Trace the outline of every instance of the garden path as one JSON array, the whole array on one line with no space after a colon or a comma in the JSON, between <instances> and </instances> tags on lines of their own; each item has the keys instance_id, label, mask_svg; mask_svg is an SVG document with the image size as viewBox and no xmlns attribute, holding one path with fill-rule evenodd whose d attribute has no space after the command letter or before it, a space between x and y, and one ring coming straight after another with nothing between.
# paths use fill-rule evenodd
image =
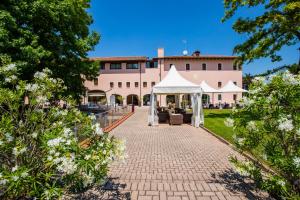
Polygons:
<instances>
[{"instance_id":1,"label":"garden path","mask_svg":"<svg viewBox=\"0 0 300 200\"><path fill-rule=\"evenodd\" d=\"M195 128L189 125L176 126L162 125L150 128L147 124L147 110L144 108L138 108L133 116L111 132L116 137L125 139L128 157L124 162L116 162L112 164L109 174L112 179L111 186L124 186L120 189L120 193L126 194L124 197L141 200L175 200L214 199L218 200L241 199L268 199L267 194L256 190L252 182L238 175L231 164L228 160L229 156L236 156L243 159L241 155L206 131L200 128Z\"/></svg>"}]
</instances>

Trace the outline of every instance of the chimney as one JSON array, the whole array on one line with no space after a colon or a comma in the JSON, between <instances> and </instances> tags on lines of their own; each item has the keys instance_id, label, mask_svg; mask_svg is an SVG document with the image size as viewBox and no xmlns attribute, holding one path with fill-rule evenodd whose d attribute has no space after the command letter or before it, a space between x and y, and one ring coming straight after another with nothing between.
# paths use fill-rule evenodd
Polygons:
<instances>
[{"instance_id":1,"label":"chimney","mask_svg":"<svg viewBox=\"0 0 300 200\"><path fill-rule=\"evenodd\" d=\"M157 57L158 55L158 58L160 58L164 57L164 48L158 48L157 53L158 53Z\"/></svg>"},{"instance_id":2,"label":"chimney","mask_svg":"<svg viewBox=\"0 0 300 200\"><path fill-rule=\"evenodd\" d=\"M201 51L197 50L191 55L194 56L199 57L200 56L200 52Z\"/></svg>"}]
</instances>

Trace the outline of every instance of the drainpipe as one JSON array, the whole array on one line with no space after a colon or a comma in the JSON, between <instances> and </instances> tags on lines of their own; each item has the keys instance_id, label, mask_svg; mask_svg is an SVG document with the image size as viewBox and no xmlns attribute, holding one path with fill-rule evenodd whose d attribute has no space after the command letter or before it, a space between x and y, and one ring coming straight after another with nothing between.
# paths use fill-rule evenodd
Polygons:
<instances>
[{"instance_id":1,"label":"drainpipe","mask_svg":"<svg viewBox=\"0 0 300 200\"><path fill-rule=\"evenodd\" d=\"M139 102L139 107L141 107L141 92L142 94L141 89L142 91L141 84L141 65L142 67L141 63L139 63L140 67L139 66L140 70L140 95L138 96L140 96L139 100L138 104Z\"/></svg>"}]
</instances>

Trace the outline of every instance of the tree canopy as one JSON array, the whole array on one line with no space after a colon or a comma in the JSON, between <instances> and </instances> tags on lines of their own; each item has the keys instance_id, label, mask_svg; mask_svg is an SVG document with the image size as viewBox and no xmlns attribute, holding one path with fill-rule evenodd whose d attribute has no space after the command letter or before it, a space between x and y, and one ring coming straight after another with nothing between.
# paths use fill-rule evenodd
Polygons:
<instances>
[{"instance_id":1,"label":"tree canopy","mask_svg":"<svg viewBox=\"0 0 300 200\"><path fill-rule=\"evenodd\" d=\"M247 34L248 38L244 43L238 45L234 48L234 52L240 56L239 61L242 63L247 62L251 62L255 59L266 57L270 57L274 61L279 61L283 58L277 52L284 46L291 46L299 43L300 39L300 0L224 0L225 10L225 14L223 21L230 19L238 10L245 7L254 9L263 7L263 14L252 18L248 17L240 18L234 23L233 28L238 34Z\"/></svg>"},{"instance_id":2,"label":"tree canopy","mask_svg":"<svg viewBox=\"0 0 300 200\"><path fill-rule=\"evenodd\" d=\"M101 37L95 32L90 32L89 25L93 22L92 17L86 12L90 5L90 0L24 0L20 1L12 0L1 0L0 7L0 62L8 59L15 63L19 63L20 77L23 80L32 80L34 73L43 69L47 68L51 70L54 78L61 78L67 87L66 95L71 95L78 99L84 90L83 81L83 76L90 78L97 74L98 68L96 64L87 59L87 52L93 49Z\"/></svg>"}]
</instances>

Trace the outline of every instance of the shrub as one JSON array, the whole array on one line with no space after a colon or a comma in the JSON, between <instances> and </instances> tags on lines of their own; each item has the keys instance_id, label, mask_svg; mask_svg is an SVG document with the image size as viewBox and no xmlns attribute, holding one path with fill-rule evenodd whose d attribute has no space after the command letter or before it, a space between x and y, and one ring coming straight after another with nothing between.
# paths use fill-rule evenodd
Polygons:
<instances>
[{"instance_id":1,"label":"shrub","mask_svg":"<svg viewBox=\"0 0 300 200\"><path fill-rule=\"evenodd\" d=\"M72 99L63 99L58 95L63 92L64 88L62 80L58 79L48 78L51 73L48 69L36 73L32 82L28 83L17 78L17 68L15 64L10 64L0 68L0 90L0 158L1 162L0 167L0 198L6 199L29 198L34 198L48 199L59 198L66 190L79 191L95 184L101 184L107 174L109 163L116 158L122 158L124 149L124 145L122 141L116 139L103 132L98 124L92 122L96 119L92 116L89 117L82 113L73 106ZM78 138L90 138L90 145L86 148L82 148L79 144ZM56 99L61 99L68 103L68 108L63 110Z\"/></svg>"},{"instance_id":2,"label":"shrub","mask_svg":"<svg viewBox=\"0 0 300 200\"><path fill-rule=\"evenodd\" d=\"M238 169L243 175L247 175L254 179L259 187L267 191L275 197L285 199L295 199L299 198L300 188L300 75L293 75L288 72L284 72L270 77L266 79L261 77L255 78L250 87L248 95L242 99L243 108L238 110L234 109L232 113L232 119L226 119L226 125L234 127L234 138L236 146L241 150L250 152L258 157L271 166L275 173L264 173L255 163L238 161L235 157L231 159Z\"/></svg>"}]
</instances>

